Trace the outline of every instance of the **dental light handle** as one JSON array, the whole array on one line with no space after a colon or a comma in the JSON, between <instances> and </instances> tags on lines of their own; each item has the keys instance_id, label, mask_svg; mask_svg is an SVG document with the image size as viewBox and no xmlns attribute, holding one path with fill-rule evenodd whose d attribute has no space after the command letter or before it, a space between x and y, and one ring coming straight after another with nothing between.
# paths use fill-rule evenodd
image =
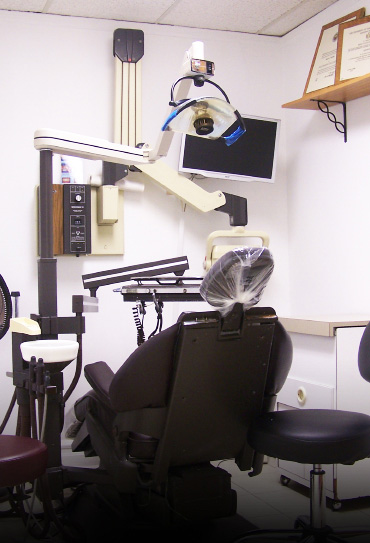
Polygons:
<instances>
[{"instance_id":1,"label":"dental light handle","mask_svg":"<svg viewBox=\"0 0 370 543\"><path fill-rule=\"evenodd\" d=\"M191 74L191 59L205 60L204 49L204 43L200 41L197 41L192 43L191 47L185 53L179 77L183 77ZM165 132L161 132L153 149L150 153L150 160L156 160L159 158L167 156L168 151L171 145L174 134L170 131ZM187 97L192 83L192 79L182 79L176 87L176 89L173 93L173 100L178 101L179 99ZM167 109L164 119L168 117L173 109L172 106Z\"/></svg>"},{"instance_id":2,"label":"dental light handle","mask_svg":"<svg viewBox=\"0 0 370 543\"><path fill-rule=\"evenodd\" d=\"M174 134L174 132L168 131L162 131L159 136L157 140L156 144L152 151L150 151L149 158L152 160L156 160L159 158L167 156L167 154L171 145ZM177 86L173 96L174 101L178 100L182 97L186 97L188 94L192 83L192 79L182 79ZM168 108L165 118L167 118L173 110L173 106Z\"/></svg>"}]
</instances>

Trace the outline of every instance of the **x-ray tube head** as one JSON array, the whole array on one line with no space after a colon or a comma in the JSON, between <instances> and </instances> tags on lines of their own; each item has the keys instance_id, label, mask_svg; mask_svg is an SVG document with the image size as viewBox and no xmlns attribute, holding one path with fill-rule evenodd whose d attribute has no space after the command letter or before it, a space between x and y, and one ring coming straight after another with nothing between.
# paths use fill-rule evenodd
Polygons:
<instances>
[{"instance_id":1,"label":"x-ray tube head","mask_svg":"<svg viewBox=\"0 0 370 543\"><path fill-rule=\"evenodd\" d=\"M240 137L245 131L242 119L240 115L230 103L222 99L214 97L201 97L194 99L183 100L170 114L162 127L162 131L170 130L196 136L212 139L224 138L226 144L230 145ZM228 132L230 128L236 121L240 126L230 134Z\"/></svg>"}]
</instances>

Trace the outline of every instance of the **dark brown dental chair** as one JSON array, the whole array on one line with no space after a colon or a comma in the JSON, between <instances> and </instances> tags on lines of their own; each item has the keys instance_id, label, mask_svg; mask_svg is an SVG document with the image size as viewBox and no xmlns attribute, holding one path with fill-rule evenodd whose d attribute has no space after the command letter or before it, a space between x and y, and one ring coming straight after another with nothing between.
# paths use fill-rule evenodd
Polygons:
<instances>
[{"instance_id":1,"label":"dark brown dental chair","mask_svg":"<svg viewBox=\"0 0 370 543\"><path fill-rule=\"evenodd\" d=\"M223 459L234 459L240 470L258 474L262 468L263 457L247 444L246 438L251 421L260 413L273 410L277 393L284 383L291 365L292 348L290 339L272 308L253 307L259 300L273 269L273 260L267 248L241 248L229 252L217 261L203 280L200 291L204 299L218 309L211 311L183 313L175 324L154 336L137 348L115 374L104 361L85 366L85 375L93 389L75 403L75 414L81 425L72 447L74 451L84 451L86 455L98 455L101 467L110 474L118 493L130 494L140 510L161 525L185 522L194 522L235 515L236 509L236 493L231 487L231 475L216 464Z\"/></svg>"}]
</instances>

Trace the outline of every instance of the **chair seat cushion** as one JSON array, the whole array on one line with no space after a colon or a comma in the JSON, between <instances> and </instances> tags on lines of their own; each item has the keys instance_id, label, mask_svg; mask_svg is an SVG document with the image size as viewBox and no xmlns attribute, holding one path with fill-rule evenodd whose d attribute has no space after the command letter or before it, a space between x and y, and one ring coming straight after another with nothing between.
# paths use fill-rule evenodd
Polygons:
<instances>
[{"instance_id":1,"label":"chair seat cushion","mask_svg":"<svg viewBox=\"0 0 370 543\"><path fill-rule=\"evenodd\" d=\"M370 416L360 413L335 410L316 409L304 410L297 409L267 413L254 420L248 435L248 442L255 450L268 456L299 463L320 464L350 464L356 461L370 456Z\"/></svg>"},{"instance_id":2,"label":"chair seat cushion","mask_svg":"<svg viewBox=\"0 0 370 543\"><path fill-rule=\"evenodd\" d=\"M44 473L47 467L47 448L45 444L36 439L18 436L0 435L0 487L13 486L37 479Z\"/></svg>"}]
</instances>

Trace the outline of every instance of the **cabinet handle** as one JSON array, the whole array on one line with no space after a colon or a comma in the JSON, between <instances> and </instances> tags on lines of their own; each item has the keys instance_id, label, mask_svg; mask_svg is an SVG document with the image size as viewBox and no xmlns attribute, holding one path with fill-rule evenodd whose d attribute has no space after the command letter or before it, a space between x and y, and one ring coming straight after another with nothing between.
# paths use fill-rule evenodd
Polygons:
<instances>
[{"instance_id":1,"label":"cabinet handle","mask_svg":"<svg viewBox=\"0 0 370 543\"><path fill-rule=\"evenodd\" d=\"M297 400L299 404L299 405L303 406L305 404L307 397L306 391L304 387L302 386L300 386L297 391Z\"/></svg>"}]
</instances>

